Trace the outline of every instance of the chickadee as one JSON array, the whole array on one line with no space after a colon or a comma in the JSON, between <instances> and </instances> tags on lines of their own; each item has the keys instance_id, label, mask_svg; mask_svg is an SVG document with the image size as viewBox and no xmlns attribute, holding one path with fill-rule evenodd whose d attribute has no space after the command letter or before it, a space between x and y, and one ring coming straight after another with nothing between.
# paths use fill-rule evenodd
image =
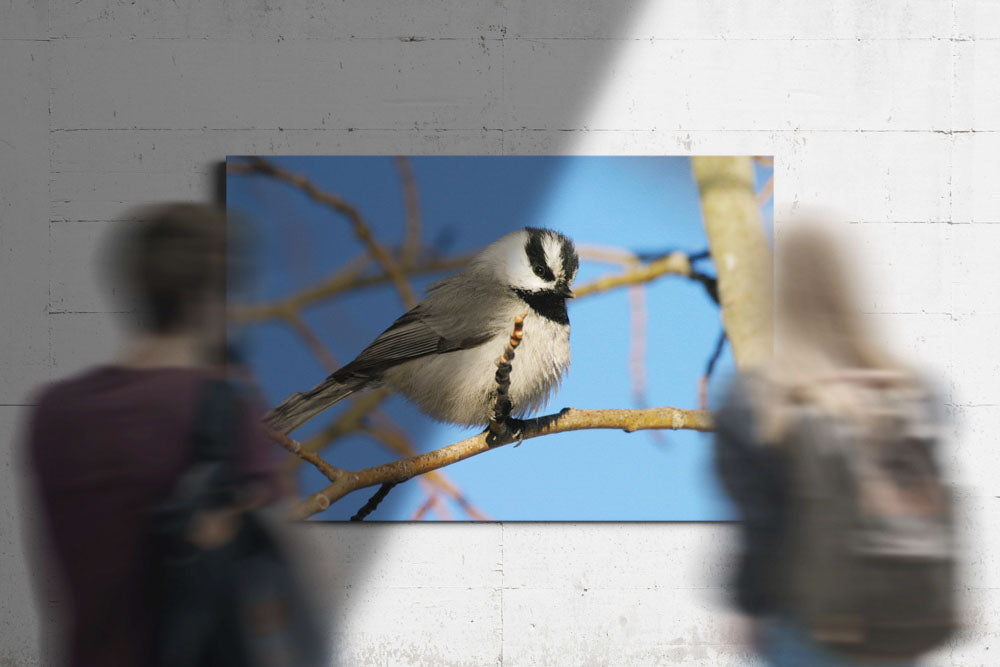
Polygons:
<instances>
[{"instance_id":1,"label":"chickadee","mask_svg":"<svg viewBox=\"0 0 1000 667\"><path fill-rule=\"evenodd\" d=\"M578 269L578 257L570 238L548 229L524 228L503 236L476 255L462 271L431 285L425 298L397 320L354 359L308 392L293 394L270 412L266 419L271 428L286 434L329 407L361 390L387 385L414 402L422 411L437 420L478 427L490 423L496 392L496 360L505 348L515 316L525 313L524 333L510 377L509 397L515 415L522 416L542 406L567 370L570 361L569 324L566 301L574 295L570 288Z\"/></svg>"}]
</instances>

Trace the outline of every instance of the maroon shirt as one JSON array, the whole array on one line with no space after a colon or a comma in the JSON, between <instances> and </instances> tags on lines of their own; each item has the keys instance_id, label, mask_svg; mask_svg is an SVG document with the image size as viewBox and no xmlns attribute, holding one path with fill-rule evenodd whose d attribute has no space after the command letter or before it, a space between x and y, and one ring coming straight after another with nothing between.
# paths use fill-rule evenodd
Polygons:
<instances>
[{"instance_id":1,"label":"maroon shirt","mask_svg":"<svg viewBox=\"0 0 1000 667\"><path fill-rule=\"evenodd\" d=\"M50 386L41 393L30 423L27 459L34 472L45 523L45 535L67 595L69 628L68 657L72 665L146 665L153 613L147 592L149 511L167 496L191 457L190 434L201 382L208 371L191 368L132 369L121 367L101 367ZM254 410L248 409L239 440L239 469L245 474L274 481L276 447L265 439Z\"/></svg>"}]
</instances>

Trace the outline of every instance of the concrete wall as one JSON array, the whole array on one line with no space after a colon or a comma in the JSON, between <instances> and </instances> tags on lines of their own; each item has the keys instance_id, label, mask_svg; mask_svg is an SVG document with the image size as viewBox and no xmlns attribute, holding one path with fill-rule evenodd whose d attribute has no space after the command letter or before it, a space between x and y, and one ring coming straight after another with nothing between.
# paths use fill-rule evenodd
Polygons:
<instances>
[{"instance_id":1,"label":"concrete wall","mask_svg":"<svg viewBox=\"0 0 1000 667\"><path fill-rule=\"evenodd\" d=\"M987 0L827 3L702 0L597 2L344 0L122 2L111 0L0 2L0 442L10 443L25 413L30 388L112 355L117 344L113 321L90 273L94 250L108 227L132 202L209 197L208 164L230 153L368 154L723 153L776 154L777 220L802 205L825 203L844 211L876 277L868 310L901 347L941 373L956 425L950 460L966 485L969 631L932 661L936 664L995 664L998 619L1000 455L1000 348L992 339L1000 328L1000 195L994 181L1000 169L1000 4ZM723 525L487 525L310 526L302 531L323 568L338 610L331 620L342 664L743 664L748 660L737 618L725 611L720 584L731 527ZM57 611L50 601L34 608L19 536L15 464L5 455L0 462L0 664L29 665L40 661L39 628Z\"/></svg>"}]
</instances>

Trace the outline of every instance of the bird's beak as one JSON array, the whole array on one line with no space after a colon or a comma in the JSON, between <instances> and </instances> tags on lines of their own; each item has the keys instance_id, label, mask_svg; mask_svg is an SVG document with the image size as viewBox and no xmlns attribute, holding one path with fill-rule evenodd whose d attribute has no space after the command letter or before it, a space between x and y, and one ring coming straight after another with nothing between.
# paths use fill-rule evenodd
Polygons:
<instances>
[{"instance_id":1,"label":"bird's beak","mask_svg":"<svg viewBox=\"0 0 1000 667\"><path fill-rule=\"evenodd\" d=\"M565 284L558 285L559 294L567 299L574 298L575 295L569 287L569 286Z\"/></svg>"}]
</instances>

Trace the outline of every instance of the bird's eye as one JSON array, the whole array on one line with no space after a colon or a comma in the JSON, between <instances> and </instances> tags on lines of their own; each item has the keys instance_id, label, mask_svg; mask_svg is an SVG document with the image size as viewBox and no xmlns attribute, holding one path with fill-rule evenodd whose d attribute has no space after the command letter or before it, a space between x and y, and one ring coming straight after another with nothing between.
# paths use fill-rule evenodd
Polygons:
<instances>
[{"instance_id":1,"label":"bird's eye","mask_svg":"<svg viewBox=\"0 0 1000 667\"><path fill-rule=\"evenodd\" d=\"M535 266L533 269L534 274L540 278L544 276L545 272L544 268L540 266Z\"/></svg>"}]
</instances>

